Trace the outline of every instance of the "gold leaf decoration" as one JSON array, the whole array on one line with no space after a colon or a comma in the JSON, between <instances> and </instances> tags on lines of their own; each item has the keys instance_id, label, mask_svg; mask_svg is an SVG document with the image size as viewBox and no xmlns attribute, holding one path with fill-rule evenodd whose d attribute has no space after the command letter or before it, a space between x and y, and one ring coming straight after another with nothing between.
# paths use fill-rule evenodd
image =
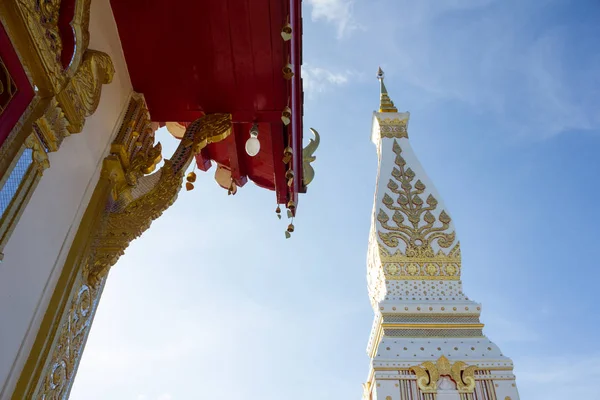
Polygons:
<instances>
[{"instance_id":1,"label":"gold leaf decoration","mask_svg":"<svg viewBox=\"0 0 600 400\"><path fill-rule=\"evenodd\" d=\"M144 170L157 161L156 147L148 148L143 160L130 164L130 168L137 168L132 172L120 162L114 161L118 154L108 159L102 174L109 177L115 187L124 187L118 193L96 236L86 271L89 285L95 286L103 279L131 242L149 228L150 224L174 203L181 188L185 171L196 153L210 143L217 142L228 136L231 131L231 114L207 114L190 124L186 130L184 137L170 160L166 160L162 168L152 175L137 177ZM132 180L124 178L129 175L137 178ZM134 187L130 182L137 182Z\"/></svg>"},{"instance_id":2,"label":"gold leaf decoration","mask_svg":"<svg viewBox=\"0 0 600 400\"><path fill-rule=\"evenodd\" d=\"M437 383L441 376L450 376L456 384L459 393L472 393L475 387L475 381L474 374L479 366L468 366L464 361L457 361L452 364L445 356L441 356L435 363L428 361L424 362L419 366L414 366L409 369L414 372L417 377L417 384L423 393L437 393Z\"/></svg>"},{"instance_id":3,"label":"gold leaf decoration","mask_svg":"<svg viewBox=\"0 0 600 400\"><path fill-rule=\"evenodd\" d=\"M401 272L395 276L386 275L387 278L400 279L404 277L419 278L460 279L460 258L459 243L455 243L457 234L450 228L451 218L444 210L438 210L438 201L431 193L424 197L427 187L420 179L416 179L416 172L411 168L406 166L406 162L402 154L402 147L395 139L392 148L395 154L395 163L387 187L390 192L383 195L382 200L383 207L378 210L377 220L381 225L378 235L380 242L380 256L383 263L398 263ZM434 244L443 250L455 246L447 253L436 250L438 254L434 254ZM398 247L402 242L404 250L397 249L393 254L389 250ZM406 268L411 265L410 271Z\"/></svg>"}]
</instances>

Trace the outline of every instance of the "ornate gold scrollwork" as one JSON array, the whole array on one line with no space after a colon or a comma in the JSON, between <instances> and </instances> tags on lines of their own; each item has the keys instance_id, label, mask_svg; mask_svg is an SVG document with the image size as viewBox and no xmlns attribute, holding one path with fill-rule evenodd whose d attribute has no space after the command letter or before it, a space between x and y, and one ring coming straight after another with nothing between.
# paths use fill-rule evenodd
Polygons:
<instances>
[{"instance_id":1,"label":"ornate gold scrollwork","mask_svg":"<svg viewBox=\"0 0 600 400\"><path fill-rule=\"evenodd\" d=\"M448 249L455 241L455 233L450 227L451 218L443 209L436 218L434 214L438 206L438 200L430 193L425 201L419 196L425 192L426 186L420 180L414 181L416 174L411 168L405 168L406 162L402 155L402 148L394 139L393 150L396 155L395 162L396 167L392 170L392 176L388 183L387 188L398 197L394 200L387 192L383 197L382 202L392 215L391 221L388 213L380 208L377 216L377 220L386 232L379 232L378 236L385 246L380 245L380 256L385 265L386 279L409 279L413 278L424 279L460 279L460 244L456 243L447 253L441 249ZM393 255L389 252L388 248L396 248L401 241L405 246L405 251L397 250ZM435 253L432 246L436 242L440 249Z\"/></svg>"},{"instance_id":2,"label":"ornate gold scrollwork","mask_svg":"<svg viewBox=\"0 0 600 400\"><path fill-rule=\"evenodd\" d=\"M111 153L104 162L101 178L104 182L103 214L95 219L93 231L89 232L88 227L81 227L87 238L84 242L90 244L78 258L78 263L75 268L77 274L61 322L56 331L56 337L43 370L40 383L29 394L34 398L63 398L69 391L74 379L78 361L82 354L86 340L108 271L123 253L131 241L143 233L157 217L161 215L175 200L182 184L184 172L196 153L208 144L222 140L231 133L231 116L227 114L206 115L189 126L180 145L171 158L156 172L148 176L160 160L161 144L155 143L154 134L144 100L141 95L134 95L125 114L124 120L111 147Z\"/></svg>"},{"instance_id":3,"label":"ornate gold scrollwork","mask_svg":"<svg viewBox=\"0 0 600 400\"><path fill-rule=\"evenodd\" d=\"M159 217L176 199L182 185L184 172L196 153L210 143L217 142L228 136L231 131L231 114L208 114L189 125L179 146L170 160L166 160L162 168L152 175L136 177L143 171L147 171L156 164L158 155L155 147L150 149L138 161L134 155L127 167L118 158L119 154L112 154L106 159L103 171L105 178L110 180L113 187L121 188L112 194L114 198L95 238L89 261L86 265L86 273L89 284L97 285L124 252L132 240L138 237L149 227L153 220ZM138 170L132 171L132 167Z\"/></svg>"},{"instance_id":4,"label":"ornate gold scrollwork","mask_svg":"<svg viewBox=\"0 0 600 400\"><path fill-rule=\"evenodd\" d=\"M445 356L441 356L435 363L427 361L418 366L414 366L410 368L417 377L417 384L423 393L437 393L437 383L441 376L446 375L450 376L456 383L459 393L472 393L475 387L475 383L474 372L479 368L476 366L467 366L467 364L461 361L451 364Z\"/></svg>"},{"instance_id":5,"label":"ornate gold scrollwork","mask_svg":"<svg viewBox=\"0 0 600 400\"><path fill-rule=\"evenodd\" d=\"M77 0L72 15L61 16L61 0L11 0L0 3L0 21L5 29L29 79L29 84L35 89L33 99L12 129L0 149L0 182L5 183L16 165L15 161L22 153L25 140L31 137L32 130L38 137L46 151L57 151L65 136L82 131L86 118L94 112L99 104L102 84L111 83L115 71L110 57L104 53L87 49L89 41L90 0ZM24 179L15 195L10 201L12 206L0 218L0 253L39 179L38 175L33 179ZM0 61L0 116L17 89L4 64ZM63 44L61 34L74 35L74 41L68 41L73 48L63 54ZM58 22L64 17L70 19L68 28L62 33ZM48 166L47 156L39 165ZM62 60L63 55L71 60ZM18 193L28 193L19 197Z\"/></svg>"},{"instance_id":6,"label":"ornate gold scrollwork","mask_svg":"<svg viewBox=\"0 0 600 400\"><path fill-rule=\"evenodd\" d=\"M33 123L33 128L49 151L57 151L64 138L70 134L67 128L68 123L60 106L55 98L52 98L44 114L37 120Z\"/></svg>"},{"instance_id":7,"label":"ornate gold scrollwork","mask_svg":"<svg viewBox=\"0 0 600 400\"><path fill-rule=\"evenodd\" d=\"M25 147L32 149L32 165L40 174L44 170L50 166L48 156L38 138L33 134L26 139L25 143Z\"/></svg>"},{"instance_id":8,"label":"ornate gold scrollwork","mask_svg":"<svg viewBox=\"0 0 600 400\"><path fill-rule=\"evenodd\" d=\"M77 290L74 294L68 309L68 314L59 328L59 335L52 354L51 362L46 371L37 398L46 399L60 399L68 392L72 383L77 364L82 354L87 335L91 326L93 313L99 299L99 289L85 284L79 279L76 285Z\"/></svg>"},{"instance_id":9,"label":"ornate gold scrollwork","mask_svg":"<svg viewBox=\"0 0 600 400\"><path fill-rule=\"evenodd\" d=\"M67 66L63 66L62 56L63 44L58 23L61 16L61 0L15 0L16 13L5 18L12 18L15 28L12 40L26 67L31 74L31 80L39 89L38 96L42 98L55 98L54 107L60 107L68 122L67 128L69 132L55 132L55 136L60 137L79 132L83 129L85 118L96 110L100 99L101 85L111 83L115 71L110 57L105 53L88 49L89 39L90 0L79 0L75 2L75 7L69 26L69 35L74 35L74 45L70 62ZM17 20L21 20L28 35L19 34ZM51 146L49 151L55 151Z\"/></svg>"},{"instance_id":10,"label":"ornate gold scrollwork","mask_svg":"<svg viewBox=\"0 0 600 400\"><path fill-rule=\"evenodd\" d=\"M395 118L394 119L378 117L380 133L381 138L408 138L407 127L407 119L403 119Z\"/></svg>"},{"instance_id":11,"label":"ornate gold scrollwork","mask_svg":"<svg viewBox=\"0 0 600 400\"><path fill-rule=\"evenodd\" d=\"M53 93L60 91L66 79L61 62L62 42L59 31L58 24L61 0L18 0L17 4L41 61L42 66L51 84Z\"/></svg>"},{"instance_id":12,"label":"ornate gold scrollwork","mask_svg":"<svg viewBox=\"0 0 600 400\"><path fill-rule=\"evenodd\" d=\"M46 75L50 82L53 94L60 92L68 81L73 72L77 70L84 54L87 50L89 42L89 30L90 6L91 0L79 0L75 2L75 9L69 25L74 35L74 44L72 60L67 69L72 73L67 73L62 61L63 43L58 25L60 16L61 0L16 0L17 5L39 57Z\"/></svg>"},{"instance_id":13,"label":"ornate gold scrollwork","mask_svg":"<svg viewBox=\"0 0 600 400\"><path fill-rule=\"evenodd\" d=\"M70 133L77 133L82 131L85 122L85 118L93 114L98 106L100 99L102 85L112 82L115 71L112 61L109 56L105 53L92 50L88 50L83 56L82 62L72 78L61 92L57 96L58 101L66 117L69 122L68 129Z\"/></svg>"}]
</instances>

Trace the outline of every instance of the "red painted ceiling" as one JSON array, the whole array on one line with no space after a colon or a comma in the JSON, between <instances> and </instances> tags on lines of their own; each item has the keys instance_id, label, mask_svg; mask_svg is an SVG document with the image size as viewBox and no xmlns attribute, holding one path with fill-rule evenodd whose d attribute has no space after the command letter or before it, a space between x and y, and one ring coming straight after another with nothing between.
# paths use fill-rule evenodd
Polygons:
<instances>
[{"instance_id":1,"label":"red painted ceiling","mask_svg":"<svg viewBox=\"0 0 600 400\"><path fill-rule=\"evenodd\" d=\"M243 184L246 176L261 186L276 190L278 202L282 203L296 199L297 193L304 190L301 184L302 92L300 73L301 57L301 29L300 0L111 0L112 5L134 90L144 94L153 120L164 121L191 122L205 113L232 113L235 133L222 143L210 145L200 156L201 160L211 159L231 168L233 176L238 178L238 184ZM252 122L259 122L261 151L255 158L245 154L244 147ZM292 108L292 123L285 127L281 120L281 114L286 104ZM282 39L281 30L288 20L293 28L293 39L287 42ZM281 161L285 146L293 147L294 159L288 166ZM284 79L282 69L289 61L293 65L295 76L290 80ZM288 167L294 170L296 178L291 188L287 186L284 175Z\"/></svg>"}]
</instances>

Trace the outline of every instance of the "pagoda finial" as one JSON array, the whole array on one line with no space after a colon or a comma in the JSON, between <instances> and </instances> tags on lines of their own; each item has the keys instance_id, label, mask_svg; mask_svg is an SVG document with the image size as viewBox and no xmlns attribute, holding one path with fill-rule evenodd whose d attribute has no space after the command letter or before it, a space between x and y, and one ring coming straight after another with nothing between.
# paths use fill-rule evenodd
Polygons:
<instances>
[{"instance_id":1,"label":"pagoda finial","mask_svg":"<svg viewBox=\"0 0 600 400\"><path fill-rule=\"evenodd\" d=\"M390 98L384 83L384 74L383 70L379 66L377 77L380 82L380 103L379 112L398 112L397 108L395 107L393 102Z\"/></svg>"}]
</instances>

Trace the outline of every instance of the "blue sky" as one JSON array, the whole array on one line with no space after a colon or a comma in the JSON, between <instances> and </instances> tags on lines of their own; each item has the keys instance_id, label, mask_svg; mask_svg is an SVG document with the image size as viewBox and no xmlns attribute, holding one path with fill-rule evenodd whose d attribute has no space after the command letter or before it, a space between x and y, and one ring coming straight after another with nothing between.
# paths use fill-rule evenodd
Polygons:
<instances>
[{"instance_id":1,"label":"blue sky","mask_svg":"<svg viewBox=\"0 0 600 400\"><path fill-rule=\"evenodd\" d=\"M213 181L214 171L200 175L195 191L182 193L178 201L128 251L111 272L71 397L76 400L274 399L301 400L358 399L369 369L365 349L373 315L367 295L365 259L377 164L375 148L369 141L371 114L378 104L377 66L386 71L386 85L399 110L411 112L409 133L413 147L451 212L462 246L464 290L469 297L483 303L484 332L513 360L522 399L560 400L584 397L597 390L600 368L597 334L600 322L597 306L598 261L595 257L600 219L594 208L599 195L600 149L600 5L597 1L355 0L304 0L305 125L317 128L322 137L315 164L316 178L300 201L295 233L290 241L284 239L285 222L275 219L275 194L248 184L231 197ZM161 137L167 157L176 144L163 133Z\"/></svg>"}]
</instances>

